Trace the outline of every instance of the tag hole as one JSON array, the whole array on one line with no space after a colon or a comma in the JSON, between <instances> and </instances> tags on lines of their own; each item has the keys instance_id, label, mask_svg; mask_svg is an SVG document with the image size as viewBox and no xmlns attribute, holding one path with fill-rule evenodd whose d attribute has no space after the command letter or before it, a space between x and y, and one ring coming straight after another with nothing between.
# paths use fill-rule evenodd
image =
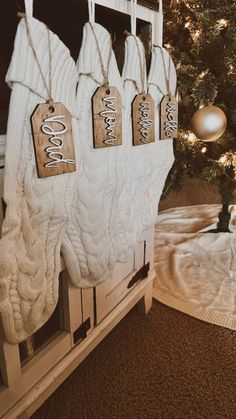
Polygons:
<instances>
[{"instance_id":1,"label":"tag hole","mask_svg":"<svg viewBox=\"0 0 236 419\"><path fill-rule=\"evenodd\" d=\"M146 98L144 95L142 98L143 102Z\"/></svg>"},{"instance_id":2,"label":"tag hole","mask_svg":"<svg viewBox=\"0 0 236 419\"><path fill-rule=\"evenodd\" d=\"M110 89L107 89L106 92L106 94L110 94Z\"/></svg>"},{"instance_id":3,"label":"tag hole","mask_svg":"<svg viewBox=\"0 0 236 419\"><path fill-rule=\"evenodd\" d=\"M52 105L48 107L50 108L49 109L50 113L52 113L56 110L55 109Z\"/></svg>"}]
</instances>

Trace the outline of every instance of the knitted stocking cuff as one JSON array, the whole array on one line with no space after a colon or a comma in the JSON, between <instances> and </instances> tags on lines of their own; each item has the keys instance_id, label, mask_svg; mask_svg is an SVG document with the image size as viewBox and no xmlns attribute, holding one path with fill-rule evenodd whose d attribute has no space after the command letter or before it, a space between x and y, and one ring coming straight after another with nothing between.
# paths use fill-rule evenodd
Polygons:
<instances>
[{"instance_id":1,"label":"knitted stocking cuff","mask_svg":"<svg viewBox=\"0 0 236 419\"><path fill-rule=\"evenodd\" d=\"M7 134L6 163L4 176L4 199L7 205L6 214L3 224L0 245L0 311L6 338L10 343L17 343L27 338L46 322L52 313L56 305L58 297L58 278L60 267L60 247L71 202L74 178L74 174L67 174L42 179L38 179L36 168L30 122L30 117L37 104L43 101L45 93L38 68L29 45L24 21L21 21L18 27L12 59L6 79L12 88ZM52 90L54 99L63 102L68 108L72 108L73 102L73 94L76 84L76 77L75 66L68 55L68 51L54 34L50 33L52 52ZM46 26L34 19L30 19L31 34L44 72L48 74L49 59L47 54L48 42Z\"/></svg>"},{"instance_id":2,"label":"knitted stocking cuff","mask_svg":"<svg viewBox=\"0 0 236 419\"><path fill-rule=\"evenodd\" d=\"M100 25L94 23L93 30L88 22L84 27L83 40L77 64L79 79L77 95L79 114L78 128L80 137L79 141L83 143L84 157L81 163L83 168L82 172L77 174L77 184L72 207L72 212L63 243L62 251L73 284L78 287L91 287L96 285L110 277L116 261L117 245L120 246L120 239L116 229L117 220L113 213L119 218L118 207L118 200L122 185L120 179L117 175L117 169L121 163L121 156L116 147L93 149L92 102L92 98L96 90L104 81L101 66L101 59L106 70L109 60L111 44L110 34ZM110 85L116 86L122 95L122 85L113 51L111 55L108 76ZM99 45L101 56L98 51L97 44ZM78 155L79 163L81 157Z\"/></svg>"}]
</instances>

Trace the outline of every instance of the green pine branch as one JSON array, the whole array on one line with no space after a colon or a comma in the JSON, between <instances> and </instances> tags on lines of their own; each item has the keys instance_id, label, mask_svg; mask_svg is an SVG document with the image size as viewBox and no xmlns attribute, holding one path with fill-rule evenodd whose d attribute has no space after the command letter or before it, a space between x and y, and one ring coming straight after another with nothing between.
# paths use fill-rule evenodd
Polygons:
<instances>
[{"instance_id":1,"label":"green pine branch","mask_svg":"<svg viewBox=\"0 0 236 419\"><path fill-rule=\"evenodd\" d=\"M236 20L236 1L226 0L180 0L175 10L169 10L165 16L165 25L164 42L166 47L171 53L177 68L178 82L178 89L180 97L179 112L179 135L174 146L175 162L167 180L163 196L167 196L172 190L179 190L188 178L198 178L210 183L215 183L219 185L222 196L227 194L232 198L235 189L234 170L229 172L228 166L223 166L219 160L221 156L228 152L236 153ZM221 108L226 114L228 123L226 132L219 140L213 143L205 143L201 141L193 142L191 132L191 119L194 112L198 109L200 104L212 104ZM208 148L206 152L202 152L204 147ZM223 193L226 187L227 191Z\"/></svg>"}]
</instances>

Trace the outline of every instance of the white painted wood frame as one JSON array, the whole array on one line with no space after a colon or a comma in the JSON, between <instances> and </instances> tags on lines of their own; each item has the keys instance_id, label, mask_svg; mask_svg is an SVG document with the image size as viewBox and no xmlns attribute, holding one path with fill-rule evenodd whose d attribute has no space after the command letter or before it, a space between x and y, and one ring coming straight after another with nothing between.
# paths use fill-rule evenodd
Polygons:
<instances>
[{"instance_id":1,"label":"white painted wood frame","mask_svg":"<svg viewBox=\"0 0 236 419\"><path fill-rule=\"evenodd\" d=\"M129 311L137 302L141 312L146 313L150 310L152 302L152 296L153 280L155 276L153 269L153 239L154 235L152 230L146 242L138 244L134 257L129 266L124 267L118 266L116 271L122 280L122 286L116 278L120 291L113 295L114 303L107 308L103 307L104 296L108 291L105 284L99 289L79 290L71 285L62 259L63 283L63 292L64 330L23 366L20 363L19 349L18 345L10 345L3 340L0 329L0 365L3 384L0 388L0 417L11 419L16 417L27 418L41 405L112 329ZM163 28L158 27L158 13L138 4L136 17L152 25L152 43L159 43ZM144 258L144 245L146 254L146 261L150 262L151 268L147 279L139 282L127 292L127 282L143 264ZM121 13L130 14L130 2L126 0L96 0L97 4L117 11ZM1 199L3 192L3 173L6 136L0 136L0 226L3 216L3 211L1 203ZM86 318L90 318L91 326L86 338L77 344L74 343L73 334ZM95 308L100 310L99 322L95 322Z\"/></svg>"}]
</instances>

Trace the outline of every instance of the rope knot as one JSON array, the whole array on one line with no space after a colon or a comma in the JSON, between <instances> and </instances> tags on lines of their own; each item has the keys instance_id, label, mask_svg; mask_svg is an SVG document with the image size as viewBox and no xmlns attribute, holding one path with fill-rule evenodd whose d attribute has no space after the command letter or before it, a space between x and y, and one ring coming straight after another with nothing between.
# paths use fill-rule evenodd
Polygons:
<instances>
[{"instance_id":1,"label":"rope knot","mask_svg":"<svg viewBox=\"0 0 236 419\"><path fill-rule=\"evenodd\" d=\"M17 16L19 19L22 18L26 18L26 14L23 12L17 12Z\"/></svg>"},{"instance_id":2,"label":"rope knot","mask_svg":"<svg viewBox=\"0 0 236 419\"><path fill-rule=\"evenodd\" d=\"M132 35L129 31L125 30L123 33L124 36L128 36L127 37Z\"/></svg>"},{"instance_id":3,"label":"rope knot","mask_svg":"<svg viewBox=\"0 0 236 419\"><path fill-rule=\"evenodd\" d=\"M49 111L52 112L54 111L53 100L51 96L47 101L46 103L49 105Z\"/></svg>"}]
</instances>

